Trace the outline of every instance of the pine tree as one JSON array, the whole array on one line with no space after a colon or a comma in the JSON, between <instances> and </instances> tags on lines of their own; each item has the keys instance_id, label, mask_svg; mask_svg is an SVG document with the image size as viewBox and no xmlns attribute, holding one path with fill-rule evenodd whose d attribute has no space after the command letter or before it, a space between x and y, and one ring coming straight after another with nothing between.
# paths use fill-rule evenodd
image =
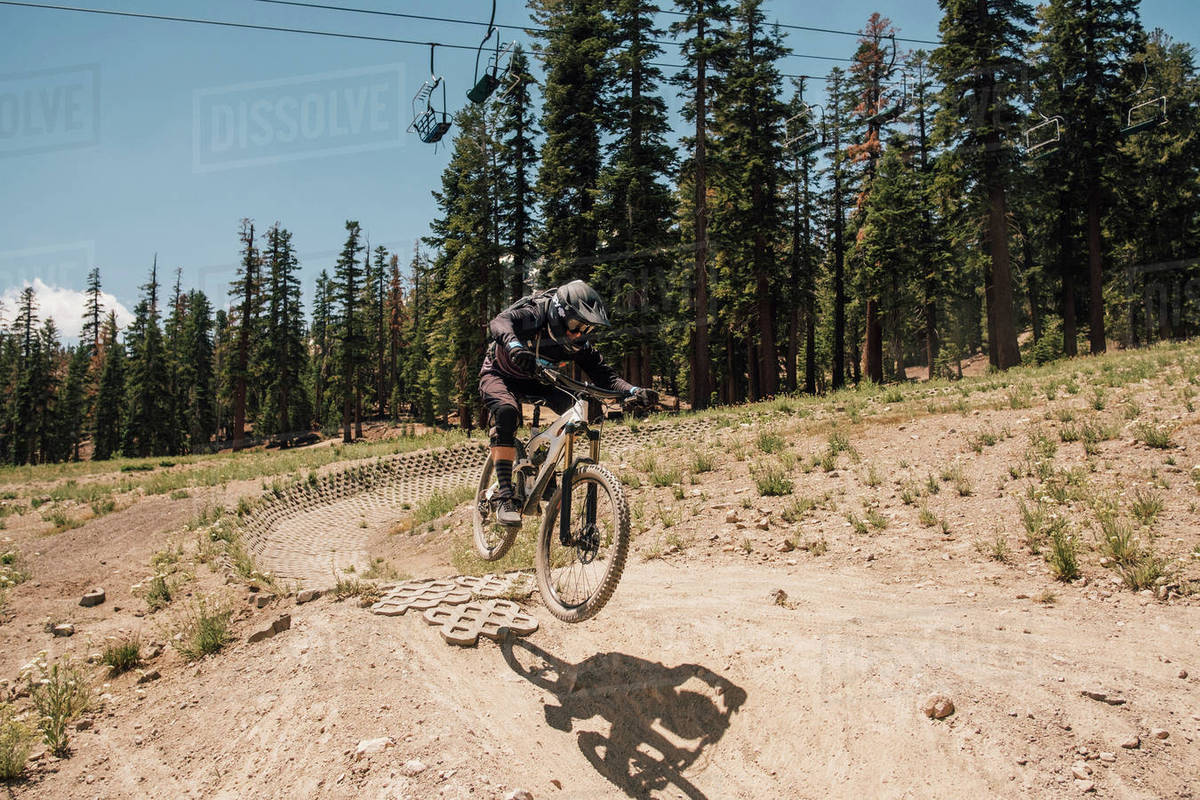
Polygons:
<instances>
[{"instance_id":1,"label":"pine tree","mask_svg":"<svg viewBox=\"0 0 1200 800\"><path fill-rule=\"evenodd\" d=\"M294 250L291 233L276 223L266 233L264 291L265 298L264 331L261 346L265 388L264 398L255 430L264 436L308 429L311 415L308 399L302 380L307 358L304 347L304 329L298 259Z\"/></svg>"},{"instance_id":2,"label":"pine tree","mask_svg":"<svg viewBox=\"0 0 1200 800\"><path fill-rule=\"evenodd\" d=\"M46 318L38 335L38 344L35 363L30 371L33 385L36 455L31 461L42 463L64 460L68 455L60 450L61 419L63 411L58 405L63 372L62 365L63 361L57 328L52 318Z\"/></svg>"},{"instance_id":3,"label":"pine tree","mask_svg":"<svg viewBox=\"0 0 1200 800\"><path fill-rule=\"evenodd\" d=\"M486 325L506 294L506 287L498 281L500 250L494 234L492 211L495 181L487 119L478 109L470 106L455 116L460 132L442 179L442 190L434 193L439 212L424 243L436 249L431 271L432 323L430 330L430 357L423 374L423 381L431 388L437 415L445 419L452 407L456 410L461 427L473 428L479 403L476 373L484 353Z\"/></svg>"},{"instance_id":4,"label":"pine tree","mask_svg":"<svg viewBox=\"0 0 1200 800\"><path fill-rule=\"evenodd\" d=\"M80 445L86 421L86 391L87 375L91 362L90 353L91 347L82 343L69 351L67 375L61 386L57 404L56 454L54 460L80 460Z\"/></svg>"},{"instance_id":5,"label":"pine tree","mask_svg":"<svg viewBox=\"0 0 1200 800\"><path fill-rule=\"evenodd\" d=\"M541 50L546 69L543 97L542 128L545 132L536 190L540 202L542 223L540 252L548 267L543 279L551 285L577 278L586 280L591 277L590 265L599 241L594 197L602 166L601 134L608 126L608 110L603 102L610 64L608 51L609 23L604 14L607 3L600 0L534 0L534 17L543 29Z\"/></svg>"},{"instance_id":6,"label":"pine tree","mask_svg":"<svg viewBox=\"0 0 1200 800\"><path fill-rule=\"evenodd\" d=\"M80 343L89 349L89 353L94 354L99 350L103 309L99 267L94 267L88 272L84 318L80 339Z\"/></svg>"},{"instance_id":7,"label":"pine tree","mask_svg":"<svg viewBox=\"0 0 1200 800\"><path fill-rule=\"evenodd\" d=\"M37 436L37 388L42 380L37 372L40 359L40 341L37 331L37 303L33 288L28 286L22 290L12 334L17 343L17 357L15 390L10 412L12 435L12 464L32 463L36 456Z\"/></svg>"},{"instance_id":8,"label":"pine tree","mask_svg":"<svg viewBox=\"0 0 1200 800\"><path fill-rule=\"evenodd\" d=\"M1079 178L1080 197L1074 198L1085 210L1085 237L1088 255L1089 344L1092 354L1106 350L1103 292L1102 206L1106 204L1104 173L1107 163L1117 152L1119 124L1129 92L1127 68L1134 53L1143 48L1144 35L1137 17L1138 0L1051 0L1043 10L1043 22L1040 37L1046 45L1044 51L1054 74L1061 78L1063 90L1056 99L1062 104L1056 111L1071 120L1071 145L1062 156Z\"/></svg>"},{"instance_id":9,"label":"pine tree","mask_svg":"<svg viewBox=\"0 0 1200 800\"><path fill-rule=\"evenodd\" d=\"M187 307L186 298L182 290L182 268L177 268L175 282L169 306L169 311L164 327L164 354L168 387L165 399L166 412L169 419L167 453L176 454L185 452L188 426L185 403L186 387L184 376L183 331L186 324Z\"/></svg>"},{"instance_id":10,"label":"pine tree","mask_svg":"<svg viewBox=\"0 0 1200 800\"><path fill-rule=\"evenodd\" d=\"M845 218L847 183L846 176L847 157L843 147L843 121L846 102L844 71L836 67L831 70L827 86L829 94L828 106L830 110L828 122L830 153L830 163L827 169L830 182L830 190L828 196L830 233L832 240L830 252L832 279L833 324L832 343L831 386L835 391L845 387L846 340L845 241Z\"/></svg>"},{"instance_id":11,"label":"pine tree","mask_svg":"<svg viewBox=\"0 0 1200 800\"><path fill-rule=\"evenodd\" d=\"M232 406L232 448L238 450L245 446L245 432L247 416L247 392L252 373L252 360L257 348L257 333L261 306L261 257L256 246L253 221L243 218L239 235L242 246L242 258L237 277L230 287L230 297L233 302L229 318L233 348L230 354L228 373L229 389Z\"/></svg>"},{"instance_id":12,"label":"pine tree","mask_svg":"<svg viewBox=\"0 0 1200 800\"><path fill-rule=\"evenodd\" d=\"M987 210L979 242L987 257L984 281L987 310L990 360L994 366L1003 370L1020 363L1014 318L1012 278L1008 236L1006 187L1012 156L1003 141L1013 133L1017 122L1012 87L1022 76L1024 48L1029 39L1028 26L1034 21L1031 9L1024 0L938 0L944 14L939 27L942 44L931 56L943 86L935 137L953 148L955 158L946 165L962 180L970 198Z\"/></svg>"},{"instance_id":13,"label":"pine tree","mask_svg":"<svg viewBox=\"0 0 1200 800\"><path fill-rule=\"evenodd\" d=\"M499 185L497 196L498 234L500 242L511 259L508 296L510 303L525 295L527 274L533 259L533 243L538 233L534 211L535 197L531 183L530 174L537 162L536 138L538 134L530 88L533 82L527 57L521 46L516 45L510 66L510 72L514 77L514 85L504 98L496 125L496 148Z\"/></svg>"},{"instance_id":14,"label":"pine tree","mask_svg":"<svg viewBox=\"0 0 1200 800\"><path fill-rule=\"evenodd\" d=\"M217 418L215 394L215 355L212 334L213 324L211 304L202 291L192 290L186 296L187 311L181 339L181 374L183 393L181 404L187 424L186 430L188 450L193 453L206 451L217 429Z\"/></svg>"},{"instance_id":15,"label":"pine tree","mask_svg":"<svg viewBox=\"0 0 1200 800\"><path fill-rule=\"evenodd\" d=\"M336 332L336 324L334 308L334 287L327 271L323 269L316 279L313 316L310 328L311 382L316 419L321 428L334 425L338 415L331 388Z\"/></svg>"},{"instance_id":16,"label":"pine tree","mask_svg":"<svg viewBox=\"0 0 1200 800\"><path fill-rule=\"evenodd\" d=\"M169 454L172 422L167 402L168 392L168 378L164 344L159 322L157 269L155 260L148 283L141 287L144 293L134 310L134 318L126 337L129 354L126 378L127 414L121 449L126 456L141 457Z\"/></svg>"},{"instance_id":17,"label":"pine tree","mask_svg":"<svg viewBox=\"0 0 1200 800\"><path fill-rule=\"evenodd\" d=\"M683 221L685 230L690 227L693 241L694 257L690 265L691 335L688 357L690 367L689 400L692 408L707 408L714 388L709 338L709 240L708 236L709 210L709 166L708 147L711 129L709 93L715 83L710 69L722 60L726 44L723 26L730 18L730 10L722 0L676 0L676 8L685 18L673 24L670 31L676 36L685 36L680 47L687 67L672 80L686 92L683 112L685 119L694 125L694 135L684 143L691 151L690 161L680 185L692 184L691 219Z\"/></svg>"},{"instance_id":18,"label":"pine tree","mask_svg":"<svg viewBox=\"0 0 1200 800\"><path fill-rule=\"evenodd\" d=\"M804 340L804 392L811 394L816 392L816 352L815 333L817 272L821 254L813 239L816 216L813 193L813 180L815 172L815 160L812 153L802 153L798 146L791 151L792 165L788 173L789 217L788 280L783 295L788 317L788 340L785 379L785 390L794 392L798 387L797 373L802 325ZM788 116L797 124L817 125L810 117L812 112L803 101L805 78L797 80L797 91L789 105Z\"/></svg>"},{"instance_id":19,"label":"pine tree","mask_svg":"<svg viewBox=\"0 0 1200 800\"><path fill-rule=\"evenodd\" d=\"M624 356L623 373L638 385L651 385L655 372L665 373L661 324L670 311L665 306L673 200L667 179L673 168L673 153L665 140L670 130L665 103L658 90L663 75L653 62L663 52L654 42L663 33L653 25L653 12L658 9L643 0L619 0L613 6L611 50L616 54L613 60L610 127L613 138L607 147L608 163L600 176L600 202L596 212L602 236L601 262L594 271L593 284L606 299L614 331L605 337L605 346Z\"/></svg>"},{"instance_id":20,"label":"pine tree","mask_svg":"<svg viewBox=\"0 0 1200 800\"><path fill-rule=\"evenodd\" d=\"M407 392L402 372L405 356L405 343L402 337L407 326L407 310L399 267L398 255L393 253L390 259L387 314L388 318L388 405L393 419L398 418Z\"/></svg>"},{"instance_id":21,"label":"pine tree","mask_svg":"<svg viewBox=\"0 0 1200 800\"><path fill-rule=\"evenodd\" d=\"M125 349L118 339L118 327L114 312L110 311L102 332L104 359L99 385L93 431L93 460L107 460L119 452L124 425L126 402L125 373Z\"/></svg>"},{"instance_id":22,"label":"pine tree","mask_svg":"<svg viewBox=\"0 0 1200 800\"><path fill-rule=\"evenodd\" d=\"M365 354L361 304L362 270L357 259L362 247L360 243L361 230L357 221L347 221L345 225L348 235L335 269L336 295L340 301L340 310L337 318L338 328L338 341L341 357L339 366L338 387L342 402L343 442L348 443L353 441L352 426L356 421L356 411L359 407L359 377Z\"/></svg>"},{"instance_id":23,"label":"pine tree","mask_svg":"<svg viewBox=\"0 0 1200 800\"><path fill-rule=\"evenodd\" d=\"M893 102L886 84L892 77L896 53L888 53L887 40L897 32L888 19L874 12L863 30L850 72L849 91L857 100L853 115L854 141L848 149L849 161L857 167L851 170L851 185L856 189L856 202L852 225L858 233L869 223L866 212L882 152L881 136L887 104ZM883 382L883 332L879 309L881 287L866 274L857 282L868 291L865 296L865 314L864 371L868 380ZM853 258L858 263L860 270L871 271L871 265L860 260L857 246Z\"/></svg>"},{"instance_id":24,"label":"pine tree","mask_svg":"<svg viewBox=\"0 0 1200 800\"><path fill-rule=\"evenodd\" d=\"M731 302L727 303L726 328L730 345L745 331L746 370L751 399L774 395L778 386L778 356L775 325L778 272L775 236L782 225L778 188L783 184L781 139L786 107L781 99L782 87L777 61L787 52L777 29L768 30L759 0L741 0L735 13L737 25L731 34L726 76L713 99L724 168L720 183L722 210L713 220L725 240L726 257L720 281ZM736 371L728 373L731 395L741 398Z\"/></svg>"}]
</instances>

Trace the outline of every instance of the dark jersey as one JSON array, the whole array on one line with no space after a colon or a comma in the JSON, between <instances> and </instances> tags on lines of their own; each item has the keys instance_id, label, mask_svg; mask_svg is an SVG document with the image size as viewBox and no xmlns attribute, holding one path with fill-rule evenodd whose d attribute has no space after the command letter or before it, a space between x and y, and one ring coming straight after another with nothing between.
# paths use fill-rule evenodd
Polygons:
<instances>
[{"instance_id":1,"label":"dark jersey","mask_svg":"<svg viewBox=\"0 0 1200 800\"><path fill-rule=\"evenodd\" d=\"M600 387L616 391L628 392L633 386L618 376L588 341L580 342L573 350L563 346L550 335L549 326L553 289L524 298L498 314L489 324L488 333L494 344L489 347L480 374L493 373L508 377L529 379L531 376L519 369L510 357L509 343L515 341L531 350L540 358L556 363L567 361L577 363L593 383Z\"/></svg>"}]
</instances>

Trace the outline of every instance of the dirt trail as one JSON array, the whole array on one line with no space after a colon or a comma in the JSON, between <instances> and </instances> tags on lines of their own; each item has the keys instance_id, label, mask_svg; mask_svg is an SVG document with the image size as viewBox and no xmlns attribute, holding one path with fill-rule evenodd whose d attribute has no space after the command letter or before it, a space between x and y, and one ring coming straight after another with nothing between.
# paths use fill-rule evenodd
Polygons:
<instances>
[{"instance_id":1,"label":"dirt trail","mask_svg":"<svg viewBox=\"0 0 1200 800\"><path fill-rule=\"evenodd\" d=\"M302 606L283 596L257 610L244 586L199 566L187 593L226 592L238 605L235 642L219 655L188 665L171 647L147 666L162 677L138 685L136 672L111 679L91 666L104 705L73 738L73 756L31 761L27 779L4 787L11 797L56 799L129 797L502 798L521 787L537 798L1108 798L1195 798L1200 791L1200 605L1194 595L1131 593L1102 562L1088 504L1112 495L1126 517L1137 486L1163 500L1156 522L1133 530L1195 580L1200 524L1189 459L1200 449L1196 412L1176 413L1175 392L1143 380L1126 393L1146 418L1172 419L1173 450L1151 450L1136 441L1115 406L1090 416L1081 392L1034 407L1010 407L1000 389L970 408L938 408L918 414L881 406L878 421L842 427L854 448L826 470L810 462L830 441L828 420L749 416L703 441L665 442L650 454L668 460L678 447L711 446L715 464L691 480L654 488L646 452L614 466L645 481L629 491L638 510L635 550L614 598L597 619L575 626L558 623L533 599L524 604L542 625L530 638L452 648L416 615L388 618L328 596ZM238 486L218 496L150 500L52 537L24 516L9 528L34 578L12 590L9 620L0 624L0 678L9 679L39 649L82 656L124 629L167 644L173 610L147 616L129 583L146 578L150 555L181 538L181 523L207 502L235 502ZM1064 493L1054 512L1071 516L1080 544L1081 579L1061 584L1022 542L1016 501L1030 490ZM370 550L413 576L446 575L465 514L431 533L371 538ZM1082 441L1061 436L1046 482L1018 469L1039 436L1057 437L1071 416L1117 426L1086 459ZM754 489L766 435L777 432L793 454L794 494L759 498ZM76 607L78 591L111 580L110 602L93 610ZM949 695L957 711L939 722L926 718L921 707L933 692ZM246 636L287 612L291 628L255 645ZM71 639L52 639L41 627L50 618L73 620L79 630ZM356 760L359 742L390 736L394 745ZM861 531L850 521L875 510L883 526ZM801 496L813 500L799 521L782 521ZM1091 500L1066 494L1087 485Z\"/></svg>"}]
</instances>

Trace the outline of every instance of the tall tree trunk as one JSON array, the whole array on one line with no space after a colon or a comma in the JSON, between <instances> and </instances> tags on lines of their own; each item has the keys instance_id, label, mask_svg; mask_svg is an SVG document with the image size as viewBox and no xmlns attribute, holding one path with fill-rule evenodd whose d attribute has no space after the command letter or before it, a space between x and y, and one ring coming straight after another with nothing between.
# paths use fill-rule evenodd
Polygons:
<instances>
[{"instance_id":1,"label":"tall tree trunk","mask_svg":"<svg viewBox=\"0 0 1200 800\"><path fill-rule=\"evenodd\" d=\"M988 250L990 254L990 290L988 294L988 318L994 325L994 331L989 331L989 351L995 351L995 365L1001 369L1007 369L1020 363L1014 319L1011 265L1007 233L1007 214L1005 190L998 171L998 165L993 163L988 177L989 197L988 227L986 233ZM996 147L1000 146L999 133L993 133L988 137Z\"/></svg>"},{"instance_id":2,"label":"tall tree trunk","mask_svg":"<svg viewBox=\"0 0 1200 800\"><path fill-rule=\"evenodd\" d=\"M1102 291L1103 282L1100 219L1100 188L1098 179L1094 176L1089 176L1087 191L1087 210L1089 273L1089 341L1091 354L1105 353L1106 347L1106 340Z\"/></svg>"},{"instance_id":3,"label":"tall tree trunk","mask_svg":"<svg viewBox=\"0 0 1200 800\"><path fill-rule=\"evenodd\" d=\"M708 251L707 228L708 221L707 204L706 141L707 129L706 88L706 59L702 54L697 60L695 111L696 118L695 135L695 177L694 206L696 243L693 269L694 299L694 327L691 367L690 404L695 409L707 408L713 388L709 349L707 260ZM703 43L705 34L705 21L702 13L697 19L697 39Z\"/></svg>"},{"instance_id":4,"label":"tall tree trunk","mask_svg":"<svg viewBox=\"0 0 1200 800\"><path fill-rule=\"evenodd\" d=\"M878 301L872 298L867 300L866 307L866 325L864 351L865 375L867 379L876 383L883 383L882 326L878 309Z\"/></svg>"}]
</instances>

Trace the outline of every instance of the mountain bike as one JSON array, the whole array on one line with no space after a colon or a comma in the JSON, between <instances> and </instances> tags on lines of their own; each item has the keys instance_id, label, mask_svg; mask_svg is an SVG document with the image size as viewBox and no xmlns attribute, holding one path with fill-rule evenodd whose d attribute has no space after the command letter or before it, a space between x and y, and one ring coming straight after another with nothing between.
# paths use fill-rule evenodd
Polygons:
<instances>
[{"instance_id":1,"label":"mountain bike","mask_svg":"<svg viewBox=\"0 0 1200 800\"><path fill-rule=\"evenodd\" d=\"M524 516L543 515L536 542L535 567L541 600L556 618L570 623L585 621L599 612L611 597L625 567L630 537L630 509L621 484L610 471L599 465L600 429L588 425L589 400L602 402L626 399L627 395L573 379L542 363L537 377L575 397L574 405L542 430L533 430L528 441L517 440L512 476L514 497ZM479 555L490 562L503 558L514 542L521 528L500 526L494 516L494 499L498 489L490 453L480 476L474 507L474 544ZM588 446L582 455L577 442L582 437Z\"/></svg>"}]
</instances>

